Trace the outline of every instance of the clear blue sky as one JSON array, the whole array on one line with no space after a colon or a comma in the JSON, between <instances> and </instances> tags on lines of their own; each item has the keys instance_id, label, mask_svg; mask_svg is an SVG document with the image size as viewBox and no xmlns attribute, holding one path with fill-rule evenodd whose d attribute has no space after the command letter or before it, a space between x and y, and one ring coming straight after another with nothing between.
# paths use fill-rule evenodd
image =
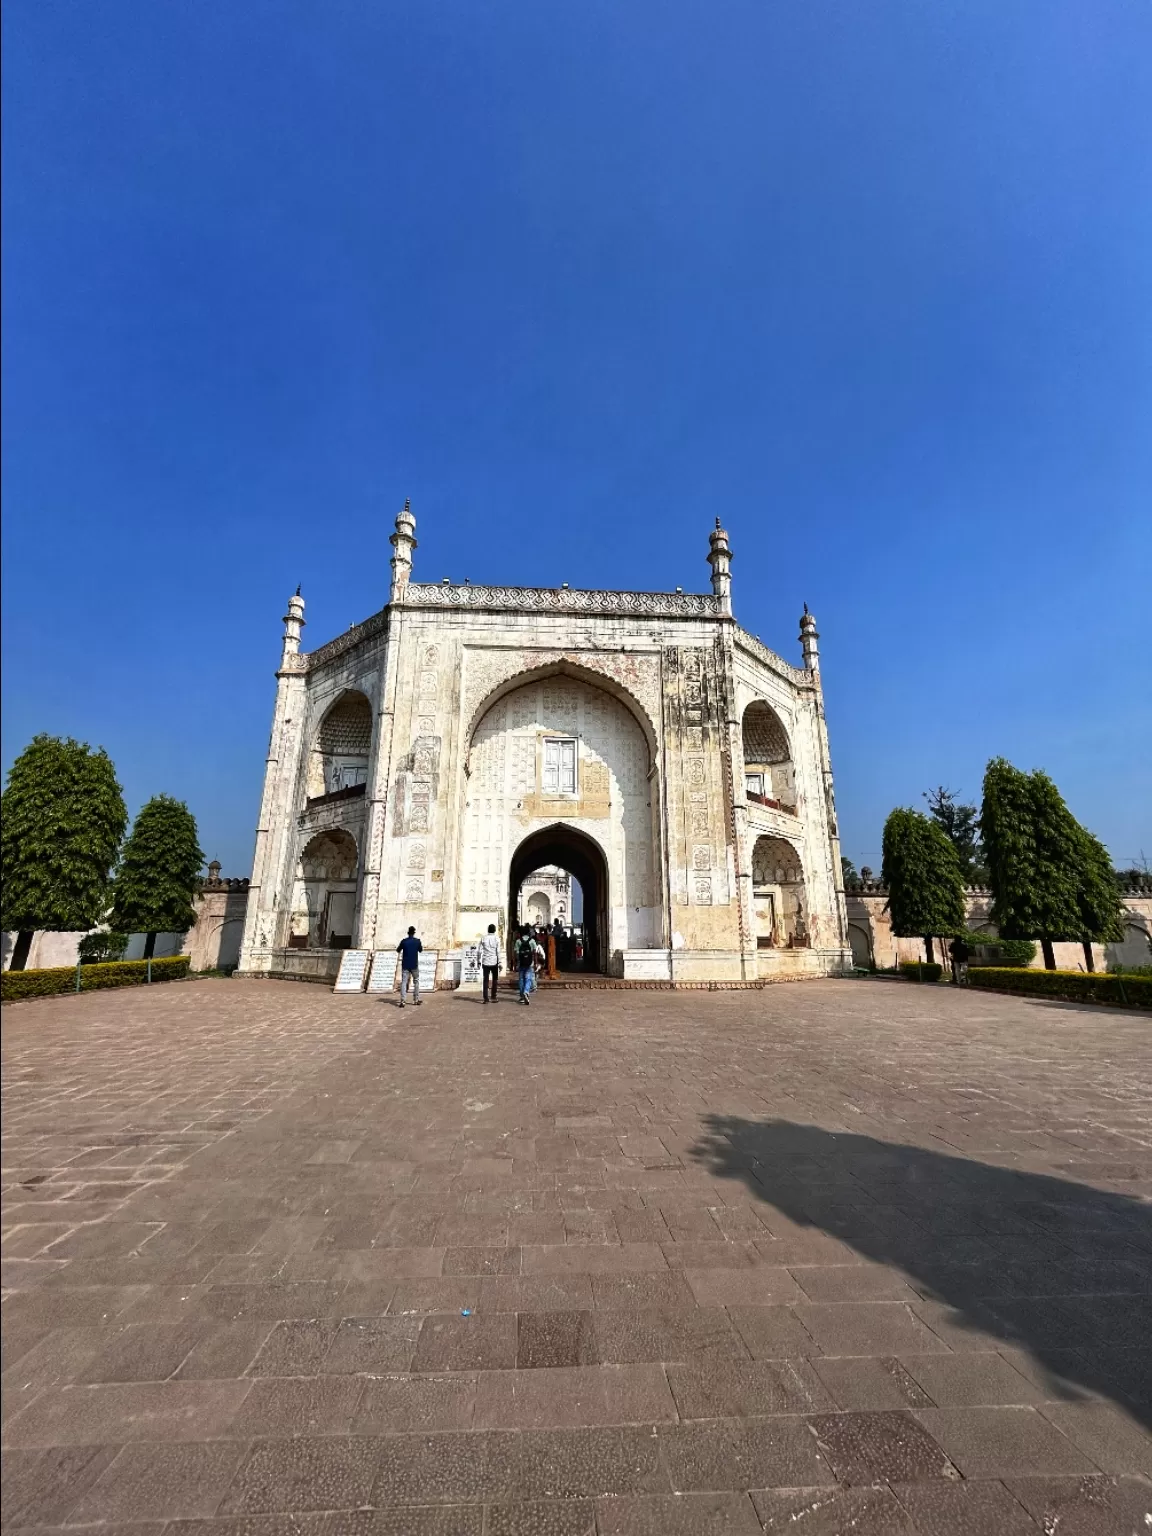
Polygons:
<instances>
[{"instance_id":1,"label":"clear blue sky","mask_svg":"<svg viewBox=\"0 0 1152 1536\"><path fill-rule=\"evenodd\" d=\"M761 0L547 3L201 0L9 0L4 13L4 435L6 690L4 765L40 729L106 745L133 808L160 790L190 802L208 855L248 872L285 599L302 582L312 647L380 608L388 595L388 531L405 494L419 517L418 578L704 590L708 530L718 513L732 533L737 616L791 660L803 600L819 618L845 852L876 864L884 814L941 781L975 796L989 755L1046 768L1120 862L1152 850L1149 609L1152 508L1152 10L1140 0Z\"/></svg>"}]
</instances>

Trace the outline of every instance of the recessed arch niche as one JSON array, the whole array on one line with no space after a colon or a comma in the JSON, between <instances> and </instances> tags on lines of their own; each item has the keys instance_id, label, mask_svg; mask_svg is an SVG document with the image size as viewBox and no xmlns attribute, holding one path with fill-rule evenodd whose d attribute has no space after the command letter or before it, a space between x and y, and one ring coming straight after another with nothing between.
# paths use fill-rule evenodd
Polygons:
<instances>
[{"instance_id":1,"label":"recessed arch niche","mask_svg":"<svg viewBox=\"0 0 1152 1536\"><path fill-rule=\"evenodd\" d=\"M366 785L371 747L373 723L371 706L366 696L357 690L345 690L323 715L314 734L307 770L307 796L311 798Z\"/></svg>"},{"instance_id":2,"label":"recessed arch niche","mask_svg":"<svg viewBox=\"0 0 1152 1536\"><path fill-rule=\"evenodd\" d=\"M787 731L775 710L763 700L754 700L745 709L742 720L742 746L744 761L746 797L755 803L766 803L796 814L795 770Z\"/></svg>"}]
</instances>

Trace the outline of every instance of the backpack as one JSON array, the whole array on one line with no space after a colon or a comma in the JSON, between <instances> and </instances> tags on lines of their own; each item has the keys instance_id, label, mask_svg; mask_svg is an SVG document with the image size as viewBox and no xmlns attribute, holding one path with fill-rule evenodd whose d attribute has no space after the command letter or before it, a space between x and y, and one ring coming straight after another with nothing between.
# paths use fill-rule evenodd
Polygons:
<instances>
[{"instance_id":1,"label":"backpack","mask_svg":"<svg viewBox=\"0 0 1152 1536\"><path fill-rule=\"evenodd\" d=\"M522 969L533 964L535 956L535 942L531 937L525 938L521 937L516 943L516 953L518 964Z\"/></svg>"}]
</instances>

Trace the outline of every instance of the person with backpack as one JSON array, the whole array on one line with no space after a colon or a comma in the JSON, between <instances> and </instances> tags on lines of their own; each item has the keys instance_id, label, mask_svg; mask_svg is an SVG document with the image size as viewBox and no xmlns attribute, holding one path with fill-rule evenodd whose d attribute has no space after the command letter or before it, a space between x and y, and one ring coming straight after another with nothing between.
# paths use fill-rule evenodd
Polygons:
<instances>
[{"instance_id":1,"label":"person with backpack","mask_svg":"<svg viewBox=\"0 0 1152 1536\"><path fill-rule=\"evenodd\" d=\"M534 968L539 948L529 927L525 924L515 947L515 956L518 973L519 1001L526 1006L530 1003L529 994L535 984Z\"/></svg>"},{"instance_id":2,"label":"person with backpack","mask_svg":"<svg viewBox=\"0 0 1152 1536\"><path fill-rule=\"evenodd\" d=\"M406 994L410 985L414 993L414 1000L416 1007L421 1005L418 968L422 942L416 935L415 927L409 926L406 938L402 939L396 948L401 957L401 982L399 1007L404 1008Z\"/></svg>"},{"instance_id":3,"label":"person with backpack","mask_svg":"<svg viewBox=\"0 0 1152 1536\"><path fill-rule=\"evenodd\" d=\"M479 941L478 952L483 974L483 1001L486 1005L489 1001L489 984L491 981L491 1002L496 1003L498 999L497 989L500 964L500 944L495 924L489 924L487 932Z\"/></svg>"}]
</instances>

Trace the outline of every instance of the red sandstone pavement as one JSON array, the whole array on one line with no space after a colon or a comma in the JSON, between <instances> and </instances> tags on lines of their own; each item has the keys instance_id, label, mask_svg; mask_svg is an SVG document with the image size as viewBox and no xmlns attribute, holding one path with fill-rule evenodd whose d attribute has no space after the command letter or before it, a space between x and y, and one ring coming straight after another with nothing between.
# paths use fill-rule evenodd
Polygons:
<instances>
[{"instance_id":1,"label":"red sandstone pavement","mask_svg":"<svg viewBox=\"0 0 1152 1536\"><path fill-rule=\"evenodd\" d=\"M1148 1017L877 981L828 981L734 993L546 992L529 1009L437 993L419 1011L288 983L206 981L16 1005L5 1013L3 1519L12 1530L130 1527L139 1536L385 1536L833 1533L1145 1533L1152 1528L1152 1031Z\"/></svg>"}]
</instances>

